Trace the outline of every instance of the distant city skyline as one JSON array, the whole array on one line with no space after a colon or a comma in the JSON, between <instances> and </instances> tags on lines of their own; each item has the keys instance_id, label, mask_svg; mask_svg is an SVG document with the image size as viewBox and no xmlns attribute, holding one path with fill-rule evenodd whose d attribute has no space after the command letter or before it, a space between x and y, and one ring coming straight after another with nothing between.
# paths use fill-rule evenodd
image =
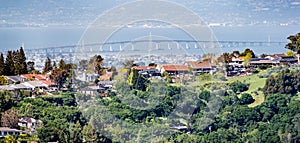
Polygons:
<instances>
[{"instance_id":1,"label":"distant city skyline","mask_svg":"<svg viewBox=\"0 0 300 143\"><path fill-rule=\"evenodd\" d=\"M25 49L43 48L48 47L71 45L78 44L82 35L88 26L95 21L98 17L114 8L130 2L135 2L135 0L111 0L107 1L99 0L91 0L87 1L81 0L66 0L62 1L56 0L46 0L42 2L37 0L24 0L12 1L0 0L0 50L4 51L12 49L17 49L24 44ZM274 0L270 1L260 0L244 0L246 1L230 0L168 0L172 3L177 3L196 13L204 22L212 28L217 40L263 41L267 41L270 36L271 41L285 42L288 36L299 32L300 14L300 0ZM150 31L154 34L162 36L162 33L167 33L170 38L185 39L184 36L169 29L163 29L157 30L149 29L146 33ZM128 40L133 36L128 35L126 29L112 38L117 41ZM255 51L262 53L274 52L274 49L264 49ZM132 35L134 34L141 35L145 34L137 30L129 33ZM280 52L284 52L285 48L277 46L275 51ZM131 26L144 26L143 23L140 25L128 25ZM118 14L114 17L118 20ZM109 22L108 26L111 26ZM149 28L147 24L144 24Z\"/></svg>"},{"instance_id":2,"label":"distant city skyline","mask_svg":"<svg viewBox=\"0 0 300 143\"><path fill-rule=\"evenodd\" d=\"M111 0L107 1L93 0L86 1L78 0L68 0L64 1L52 0L39 1L35 0L24 0L12 1L0 0L0 8L1 12L0 17L0 27L77 27L85 27L104 12L108 11L112 8L129 2L133 2L136 0ZM248 0L244 1L230 0L168 0L171 2L175 2L182 5L195 12L205 21L213 26L217 26L221 24L225 26L238 26L261 25L279 25L283 26L290 25L298 25L300 22L300 0L274 0L270 1L260 0Z\"/></svg>"}]
</instances>

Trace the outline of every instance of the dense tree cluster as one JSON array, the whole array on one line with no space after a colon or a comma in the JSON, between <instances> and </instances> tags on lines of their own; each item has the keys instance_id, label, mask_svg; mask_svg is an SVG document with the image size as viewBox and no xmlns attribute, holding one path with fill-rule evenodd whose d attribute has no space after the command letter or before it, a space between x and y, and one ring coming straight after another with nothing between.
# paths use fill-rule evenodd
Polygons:
<instances>
[{"instance_id":1,"label":"dense tree cluster","mask_svg":"<svg viewBox=\"0 0 300 143\"><path fill-rule=\"evenodd\" d=\"M65 86L70 86L70 84L72 81L72 79L74 75L74 70L76 67L77 66L71 63L67 64L66 64L63 59L61 59L57 68L55 64L55 66L50 64L49 65L49 67L52 67L47 69L51 69L51 72L50 79L54 81L57 85L59 89L63 87L65 83L66 84L68 85ZM48 65L47 63L52 63L51 62L50 58L48 61L47 59L45 65ZM46 68L43 69L46 71L48 71L44 69ZM67 84L68 82L69 84Z\"/></svg>"},{"instance_id":2,"label":"dense tree cluster","mask_svg":"<svg viewBox=\"0 0 300 143\"><path fill-rule=\"evenodd\" d=\"M18 50L14 51L8 51L5 58L5 60L3 55L1 52L0 59L0 75L9 75L7 76L15 75L26 74L28 71L27 67L26 58L23 48L22 47Z\"/></svg>"},{"instance_id":3,"label":"dense tree cluster","mask_svg":"<svg viewBox=\"0 0 300 143\"><path fill-rule=\"evenodd\" d=\"M247 106L255 101L250 94L244 93L238 98L236 93L244 91L248 89L248 85L238 82L228 85L228 90L220 90L214 85L207 87L197 95L181 87L171 86L164 88L164 85L155 85L154 95L160 95L160 93L166 93L159 103L149 108L139 108L146 105L137 105L144 101L149 102L149 98L153 98L149 92L151 88L147 92L132 90L125 80L123 83L118 85L120 96L113 95L109 98L99 98L96 103L98 108L87 113L90 120L94 120L94 124L90 123L95 129L98 124L103 128L97 130L105 131L112 125L115 129L111 130L113 141L127 141L137 137L137 133L141 136L145 135L146 138L141 141L149 140L147 135L150 131L138 131L129 127L138 124L146 124L156 125L162 127L160 118L170 116L172 112L176 112L176 117L184 118L185 113L192 110L191 117L188 121L187 131L189 131L189 134L179 132L175 132L166 139L161 142L285 142L283 141L295 142L300 140L300 125L298 122L300 119L299 113L300 103L296 96L281 94L271 94L267 96L265 102L258 106L251 108ZM105 111L103 106L115 117L120 120L130 123L130 126L125 129L121 127L105 122L103 122L103 118L107 119L106 115L98 114ZM95 130L91 130L90 140L105 139L102 134L96 135ZM168 124L175 125L183 125L179 121L173 120ZM126 134L132 134L131 138L119 138L121 135L126 136ZM174 107L181 108L180 112L174 111ZM191 103L198 106L190 108ZM89 102L90 98L83 102ZM213 108L206 108L211 105ZM216 107L221 104L221 108ZM216 90L207 90L211 88ZM127 103L126 100L132 101ZM212 111L216 108L217 111Z\"/></svg>"},{"instance_id":4,"label":"dense tree cluster","mask_svg":"<svg viewBox=\"0 0 300 143\"><path fill-rule=\"evenodd\" d=\"M244 50L245 51L241 53L238 51L234 51L231 53L223 53L218 59L219 62L223 62L229 64L227 63L231 62L231 59L235 57L235 58L239 57L243 57L247 59L245 60L248 60L252 58L255 58L256 57L254 51L248 48Z\"/></svg>"},{"instance_id":5,"label":"dense tree cluster","mask_svg":"<svg viewBox=\"0 0 300 143\"><path fill-rule=\"evenodd\" d=\"M131 71L128 78L128 82L132 89L140 90L142 91L146 91L147 88L150 82L149 80L138 72L138 71L134 69L132 70Z\"/></svg>"},{"instance_id":6,"label":"dense tree cluster","mask_svg":"<svg viewBox=\"0 0 300 143\"><path fill-rule=\"evenodd\" d=\"M266 95L275 93L288 94L295 94L300 91L300 71L298 70L294 71L287 69L282 71L276 75L272 75L267 79L265 87L263 88L264 92Z\"/></svg>"},{"instance_id":7,"label":"dense tree cluster","mask_svg":"<svg viewBox=\"0 0 300 143\"><path fill-rule=\"evenodd\" d=\"M239 81L235 81L235 82L229 84L231 90L235 93L240 93L248 90L249 86L249 85L246 84Z\"/></svg>"}]
</instances>

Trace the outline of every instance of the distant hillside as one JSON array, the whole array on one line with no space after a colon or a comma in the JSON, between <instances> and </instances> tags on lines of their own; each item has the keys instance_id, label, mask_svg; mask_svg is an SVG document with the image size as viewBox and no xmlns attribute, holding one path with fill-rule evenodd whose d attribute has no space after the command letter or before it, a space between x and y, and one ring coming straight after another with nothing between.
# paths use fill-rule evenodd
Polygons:
<instances>
[{"instance_id":1,"label":"distant hillside","mask_svg":"<svg viewBox=\"0 0 300 143\"><path fill-rule=\"evenodd\" d=\"M124 3L132 1L133 0L112 0L108 1L92 0L87 1L73 0L60 1L56 0L46 0L42 2L35 0L24 0L12 1L0 0L0 8L1 12L0 17L0 27L26 27L63 26L77 26L86 25L94 20L99 15L105 11ZM298 24L300 21L300 15L298 14L300 11L300 2L295 0L274 0L270 1L260 0L249 0L243 1L229 0L187 0L183 1L179 0L171 0L177 2L196 12L201 17L209 23L224 23L228 25L251 25L270 24L274 25L285 24Z\"/></svg>"}]
</instances>

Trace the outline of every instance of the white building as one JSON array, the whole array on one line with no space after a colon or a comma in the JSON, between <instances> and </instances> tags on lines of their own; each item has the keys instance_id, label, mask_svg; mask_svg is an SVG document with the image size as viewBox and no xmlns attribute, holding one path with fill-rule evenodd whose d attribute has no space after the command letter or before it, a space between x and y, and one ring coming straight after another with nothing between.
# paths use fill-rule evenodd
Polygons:
<instances>
[{"instance_id":1,"label":"white building","mask_svg":"<svg viewBox=\"0 0 300 143\"><path fill-rule=\"evenodd\" d=\"M8 135L19 135L23 133L23 131L15 129L13 129L5 127L0 127L0 137L4 137Z\"/></svg>"}]
</instances>

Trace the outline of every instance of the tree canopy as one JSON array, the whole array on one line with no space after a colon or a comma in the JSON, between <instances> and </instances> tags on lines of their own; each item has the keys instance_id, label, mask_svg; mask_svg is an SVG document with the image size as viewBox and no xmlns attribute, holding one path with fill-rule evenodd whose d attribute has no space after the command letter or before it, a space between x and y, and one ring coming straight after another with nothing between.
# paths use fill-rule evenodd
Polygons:
<instances>
[{"instance_id":1,"label":"tree canopy","mask_svg":"<svg viewBox=\"0 0 300 143\"><path fill-rule=\"evenodd\" d=\"M291 41L287 44L286 44L285 48L286 48L295 52L298 54L300 54L300 33L297 33L299 34L289 36L287 39Z\"/></svg>"}]
</instances>

